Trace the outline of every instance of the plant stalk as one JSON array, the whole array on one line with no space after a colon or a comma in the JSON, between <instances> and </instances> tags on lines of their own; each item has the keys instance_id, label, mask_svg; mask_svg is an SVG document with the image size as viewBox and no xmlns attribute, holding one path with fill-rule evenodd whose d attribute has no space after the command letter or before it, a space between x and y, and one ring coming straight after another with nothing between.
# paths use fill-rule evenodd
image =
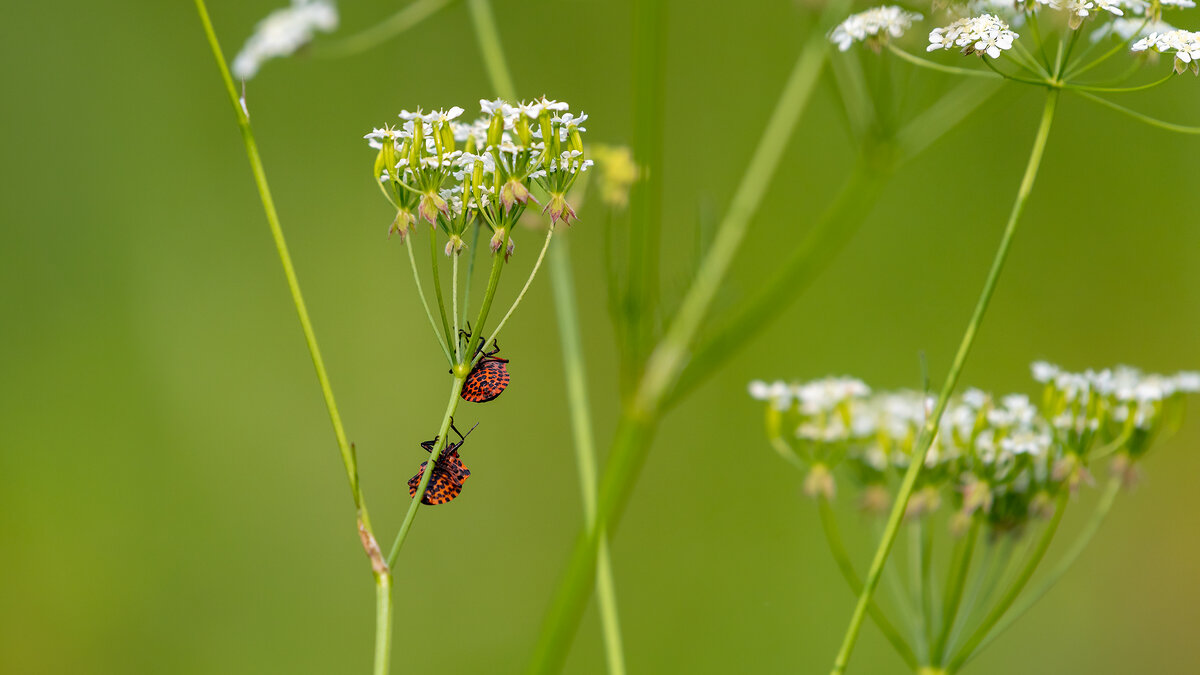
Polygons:
<instances>
[{"instance_id":1,"label":"plant stalk","mask_svg":"<svg viewBox=\"0 0 1200 675\"><path fill-rule=\"evenodd\" d=\"M960 375L992 297L1012 244L1019 220L1036 179L1054 117L1059 94L1057 89L1049 88L1030 157L998 249L948 375L943 385L934 411L922 430L909 468L906 472L886 526L884 534L868 572L866 583L858 601L831 671L832 675L844 674L865 614L897 535L909 500L934 438L941 418Z\"/></svg>"}]
</instances>

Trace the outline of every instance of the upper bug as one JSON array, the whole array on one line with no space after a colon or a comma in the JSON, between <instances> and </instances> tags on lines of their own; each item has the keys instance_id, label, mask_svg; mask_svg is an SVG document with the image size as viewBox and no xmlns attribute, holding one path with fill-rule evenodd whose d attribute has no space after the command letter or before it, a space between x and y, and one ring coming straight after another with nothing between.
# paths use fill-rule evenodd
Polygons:
<instances>
[{"instance_id":1,"label":"upper bug","mask_svg":"<svg viewBox=\"0 0 1200 675\"><path fill-rule=\"evenodd\" d=\"M500 395L510 383L510 375L507 370L508 360L496 356L499 351L498 343L492 342L495 348L487 352L483 352L483 342L477 349L476 354L481 356L466 378L460 393L461 398L467 401L479 403L491 401ZM468 340L471 334L466 333Z\"/></svg>"},{"instance_id":2,"label":"upper bug","mask_svg":"<svg viewBox=\"0 0 1200 675\"><path fill-rule=\"evenodd\" d=\"M451 419L451 428L460 438L459 442L450 444L440 455L432 470L431 477L421 500L425 505L439 505L454 500L461 492L465 481L470 475L470 471L464 466L458 453L459 449L465 441L465 436L455 428ZM408 482L410 497L415 496L424 473L428 465L427 461L422 463L418 472ZM438 440L438 437L420 444L427 452L432 452ZM466 433L469 435L474 427Z\"/></svg>"}]
</instances>

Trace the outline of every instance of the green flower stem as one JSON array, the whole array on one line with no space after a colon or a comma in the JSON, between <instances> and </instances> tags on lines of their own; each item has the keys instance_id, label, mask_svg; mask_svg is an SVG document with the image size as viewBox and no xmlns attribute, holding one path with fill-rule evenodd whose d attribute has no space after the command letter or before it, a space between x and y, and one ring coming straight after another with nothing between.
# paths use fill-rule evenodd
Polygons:
<instances>
[{"instance_id":1,"label":"green flower stem","mask_svg":"<svg viewBox=\"0 0 1200 675\"><path fill-rule=\"evenodd\" d=\"M391 641L393 606L391 591L392 578L390 573L380 576L376 586L376 630L373 675L388 675L389 671Z\"/></svg>"},{"instance_id":2,"label":"green flower stem","mask_svg":"<svg viewBox=\"0 0 1200 675\"><path fill-rule=\"evenodd\" d=\"M560 237L550 259L550 273L563 356L566 396L573 432L577 467L586 523L589 529L595 527L596 505L597 462L587 389L584 355L575 295L573 274L567 237ZM626 672L617 606L615 587L606 533L599 532L596 590L609 675L622 675Z\"/></svg>"},{"instance_id":3,"label":"green flower stem","mask_svg":"<svg viewBox=\"0 0 1200 675\"><path fill-rule=\"evenodd\" d=\"M1110 511L1120 490L1120 479L1111 478L1099 500L1095 510L1069 549L1035 589L1021 597L988 633L974 650L979 653L1038 602L1066 573L1075 563L1094 537ZM971 659L969 655L964 664Z\"/></svg>"},{"instance_id":4,"label":"green flower stem","mask_svg":"<svg viewBox=\"0 0 1200 675\"><path fill-rule=\"evenodd\" d=\"M541 249L533 267L521 290L507 311L483 345L484 350L488 349L489 345L494 345L497 337L513 313L522 301L536 276L544 259L554 233L554 229L552 225L548 230ZM475 361L481 358L481 354L475 357Z\"/></svg>"},{"instance_id":5,"label":"green flower stem","mask_svg":"<svg viewBox=\"0 0 1200 675\"><path fill-rule=\"evenodd\" d=\"M667 34L667 0L640 0L633 5L632 30L632 110L633 114L632 147L640 178L632 187L630 198L630 219L628 253L628 281L627 294L621 315L626 342L619 351L622 374L622 396L629 393L624 387L638 380L651 347L658 314L659 277L662 217L663 158L665 117L664 93Z\"/></svg>"},{"instance_id":6,"label":"green flower stem","mask_svg":"<svg viewBox=\"0 0 1200 675\"><path fill-rule=\"evenodd\" d=\"M1200 127L1180 125L1163 121L1125 107L1084 91L1076 90L1074 93L1087 99L1122 113L1148 125L1183 134L1200 134Z\"/></svg>"},{"instance_id":7,"label":"green flower stem","mask_svg":"<svg viewBox=\"0 0 1200 675\"><path fill-rule=\"evenodd\" d=\"M939 63L913 55L888 42L887 49L902 59L920 67L940 72L958 75L963 75L975 77L995 78L999 76L996 72L950 66Z\"/></svg>"},{"instance_id":8,"label":"green flower stem","mask_svg":"<svg viewBox=\"0 0 1200 675\"><path fill-rule=\"evenodd\" d=\"M932 516L925 515L919 518L913 526L919 534L919 584L924 634L924 643L927 656L931 660L936 657L932 647L934 641L935 623L932 574L933 532L932 524L926 521Z\"/></svg>"},{"instance_id":9,"label":"green flower stem","mask_svg":"<svg viewBox=\"0 0 1200 675\"><path fill-rule=\"evenodd\" d=\"M484 298L470 337L465 358L470 359L476 352L481 342L481 336L495 296L501 274L505 264L505 260L511 225L505 228L505 233L501 243L501 247L493 254L492 266Z\"/></svg>"},{"instance_id":10,"label":"green flower stem","mask_svg":"<svg viewBox=\"0 0 1200 675\"><path fill-rule=\"evenodd\" d=\"M355 449L348 442L316 338L269 188L259 152L247 115L241 103L203 0L195 0L196 8L235 114L268 223L310 354L349 482L357 514L357 525L364 548L371 560L377 598L377 625L374 673L383 675L387 672L391 613L390 569L384 562L375 537L359 482Z\"/></svg>"},{"instance_id":11,"label":"green flower stem","mask_svg":"<svg viewBox=\"0 0 1200 675\"><path fill-rule=\"evenodd\" d=\"M770 325L816 276L832 262L872 211L884 186L901 162L917 155L974 111L1001 87L1002 83L995 79L965 81L950 91L924 113L903 127L895 136L896 155L886 146L871 148L865 152L838 194L772 278L764 287L739 305L734 314L721 322L719 328L697 346L665 402L664 408L672 407L713 373L751 339Z\"/></svg>"},{"instance_id":12,"label":"green flower stem","mask_svg":"<svg viewBox=\"0 0 1200 675\"><path fill-rule=\"evenodd\" d=\"M453 324L453 339L455 355L455 363L461 362L463 357L461 353L461 342L458 338L460 325L459 320L458 304L459 252L454 252L452 258L452 304L451 313Z\"/></svg>"},{"instance_id":13,"label":"green flower stem","mask_svg":"<svg viewBox=\"0 0 1200 675\"><path fill-rule=\"evenodd\" d=\"M862 584L842 540L836 518L828 499L822 496L817 499L819 514L823 532L836 564L851 592L857 595L861 592ZM909 668L914 671L918 669L920 663L912 649L876 604L873 601L868 611L873 621Z\"/></svg>"},{"instance_id":14,"label":"green flower stem","mask_svg":"<svg viewBox=\"0 0 1200 675\"><path fill-rule=\"evenodd\" d=\"M446 344L457 344L457 333L451 333L450 324L447 316L440 276L440 269L438 244L435 236L436 230L432 230L429 237L430 245L431 267L432 271L433 283ZM457 346L453 352L458 353Z\"/></svg>"},{"instance_id":15,"label":"green flower stem","mask_svg":"<svg viewBox=\"0 0 1200 675\"><path fill-rule=\"evenodd\" d=\"M476 253L482 226L477 220L473 226L474 230L468 251L469 259L466 272L462 305L459 320L460 325L465 324L469 306L471 284L473 277L475 265L477 258Z\"/></svg>"},{"instance_id":16,"label":"green flower stem","mask_svg":"<svg viewBox=\"0 0 1200 675\"><path fill-rule=\"evenodd\" d=\"M389 17L356 34L340 40L322 45L318 44L313 49L314 56L332 58L348 57L369 50L414 27L443 8L453 3L456 0L416 0Z\"/></svg>"},{"instance_id":17,"label":"green flower stem","mask_svg":"<svg viewBox=\"0 0 1200 675\"><path fill-rule=\"evenodd\" d=\"M1149 13L1136 31L1130 34L1130 36L1114 46L1109 50L1093 61L1074 69L1069 69L1065 78L1073 79L1091 70L1100 65L1116 54L1125 50L1135 37L1141 34L1142 29L1146 26L1150 19Z\"/></svg>"},{"instance_id":18,"label":"green flower stem","mask_svg":"<svg viewBox=\"0 0 1200 675\"><path fill-rule=\"evenodd\" d=\"M449 400L439 430L434 448L427 461L426 469L423 473L416 492L410 501L409 507L388 555L387 562L389 568L395 565L402 547L412 526L433 472L432 468L437 464L441 454L447 445L451 422L458 404L466 373L461 373L453 378Z\"/></svg>"},{"instance_id":19,"label":"green flower stem","mask_svg":"<svg viewBox=\"0 0 1200 675\"><path fill-rule=\"evenodd\" d=\"M515 101L515 86L507 66L493 12L489 0L468 0L468 6L483 60L490 81L494 89L501 97Z\"/></svg>"},{"instance_id":20,"label":"green flower stem","mask_svg":"<svg viewBox=\"0 0 1200 675\"><path fill-rule=\"evenodd\" d=\"M414 280L416 290L434 335L449 363L453 365L455 360L449 349L438 328L423 290L411 243L412 237L411 232L404 240Z\"/></svg>"},{"instance_id":21,"label":"green flower stem","mask_svg":"<svg viewBox=\"0 0 1200 675\"><path fill-rule=\"evenodd\" d=\"M535 673L559 672L593 585L600 532L614 533L655 433L663 399L671 382L675 378L694 334L708 307L783 154L793 130L818 79L827 52L823 34L833 17L840 16L846 6L844 0L831 2L811 38L806 43L722 223L713 244L664 339L654 351L633 396L620 417L598 495L597 526L581 533L551 604L529 671Z\"/></svg>"},{"instance_id":22,"label":"green flower stem","mask_svg":"<svg viewBox=\"0 0 1200 675\"><path fill-rule=\"evenodd\" d=\"M831 671L833 675L844 673L855 644L866 611L899 530L907 505L949 399L956 385L991 299L1010 249L1020 217L1035 182L1055 113L1059 91L1052 88L1047 90L1045 104L1028 163L1000 243L982 290L932 414L922 430L887 523L884 534L868 572L866 584L855 609Z\"/></svg>"},{"instance_id":23,"label":"green flower stem","mask_svg":"<svg viewBox=\"0 0 1200 675\"><path fill-rule=\"evenodd\" d=\"M958 541L947 575L947 583L943 598L943 606L941 628L934 643L931 653L934 666L942 666L947 658L946 647L960 607L966 580L969 575L974 552L981 526L982 518L977 516L972 518L972 522L968 533Z\"/></svg>"},{"instance_id":24,"label":"green flower stem","mask_svg":"<svg viewBox=\"0 0 1200 675\"><path fill-rule=\"evenodd\" d=\"M1070 489L1063 488L1057 502L1055 512L1046 526L1033 552L1018 576L959 651L958 655L951 661L947 669L951 673L957 672L965 663L978 654L988 634L1012 605L1032 576L1047 551L1065 512L1070 495Z\"/></svg>"},{"instance_id":25,"label":"green flower stem","mask_svg":"<svg viewBox=\"0 0 1200 675\"><path fill-rule=\"evenodd\" d=\"M1000 70L997 66L993 64L989 58L985 57L982 61L986 67L990 69L997 74L1006 79L1027 84L1039 86L1050 86L1051 82L1044 80L1034 80L1006 73Z\"/></svg>"},{"instance_id":26,"label":"green flower stem","mask_svg":"<svg viewBox=\"0 0 1200 675\"><path fill-rule=\"evenodd\" d=\"M1167 74L1164 78L1140 85L1129 87L1115 87L1095 86L1079 84L1065 84L1064 88L1076 91L1107 92L1108 93L1123 93L1141 91L1153 88L1165 83L1175 76L1173 71Z\"/></svg>"}]
</instances>

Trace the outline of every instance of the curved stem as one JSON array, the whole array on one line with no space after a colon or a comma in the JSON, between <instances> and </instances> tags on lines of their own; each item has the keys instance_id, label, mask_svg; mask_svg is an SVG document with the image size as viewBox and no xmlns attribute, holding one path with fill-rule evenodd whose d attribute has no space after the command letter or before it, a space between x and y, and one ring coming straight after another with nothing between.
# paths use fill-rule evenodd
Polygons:
<instances>
[{"instance_id":1,"label":"curved stem","mask_svg":"<svg viewBox=\"0 0 1200 675\"><path fill-rule=\"evenodd\" d=\"M387 563L389 568L394 566L414 521L433 472L432 468L436 465L447 443L452 418L456 410L465 378L465 374L453 378L450 396L439 430L434 448L430 454L417 489L411 500L403 521L387 557Z\"/></svg>"},{"instance_id":2,"label":"curved stem","mask_svg":"<svg viewBox=\"0 0 1200 675\"><path fill-rule=\"evenodd\" d=\"M330 58L337 58L351 56L369 50L414 27L441 9L451 4L455 0L416 0L389 17L358 33L334 42L314 46L313 51L314 56Z\"/></svg>"},{"instance_id":3,"label":"curved stem","mask_svg":"<svg viewBox=\"0 0 1200 675\"><path fill-rule=\"evenodd\" d=\"M597 461L587 388L584 355L575 296L573 275L567 238L561 236L550 259L551 281L562 348L567 401L572 425L577 468L587 527L591 529L596 527L596 505ZM609 675L623 675L626 671L613 573L606 532L598 532L599 542L596 570L596 597L599 610Z\"/></svg>"},{"instance_id":4,"label":"curved stem","mask_svg":"<svg viewBox=\"0 0 1200 675\"><path fill-rule=\"evenodd\" d=\"M542 247L528 278L514 301L488 338L483 344L483 349L486 351L490 345L494 344L499 333L503 328L508 320L524 298L540 268L547 251L555 228L551 226L548 230ZM482 356L477 354L475 361Z\"/></svg>"},{"instance_id":5,"label":"curved stem","mask_svg":"<svg viewBox=\"0 0 1200 675\"><path fill-rule=\"evenodd\" d=\"M1110 511L1120 490L1120 479L1111 478L1099 500L1095 510L1069 549L1035 589L1021 597L1020 602L1015 603L1010 611L1003 616L976 647L973 654L968 655L963 661L964 665L998 637L1039 601L1066 573L1075 563L1094 537Z\"/></svg>"},{"instance_id":6,"label":"curved stem","mask_svg":"<svg viewBox=\"0 0 1200 675\"><path fill-rule=\"evenodd\" d=\"M862 584L842 540L835 515L827 498L821 495L817 500L818 510L823 532L832 555L838 568L851 591L856 595L861 592ZM918 670L919 662L915 653L877 605L873 602L869 609L870 616L885 637L912 671Z\"/></svg>"},{"instance_id":7,"label":"curved stem","mask_svg":"<svg viewBox=\"0 0 1200 675\"><path fill-rule=\"evenodd\" d=\"M1163 121L1133 110L1086 92L1077 90L1074 93L1087 99L1122 113L1146 124L1174 132L1188 134L1200 134L1200 127L1186 126Z\"/></svg>"},{"instance_id":8,"label":"curved stem","mask_svg":"<svg viewBox=\"0 0 1200 675\"><path fill-rule=\"evenodd\" d=\"M359 482L355 448L348 442L312 325L270 191L255 139L245 110L242 105L203 0L195 0L195 5L235 114L270 229L319 383L351 490L357 514L357 526L363 546L371 562L376 582L378 601L375 664L376 673L386 672L388 659L391 609L390 572L384 562L373 532L367 508ZM387 619L382 627L377 623L384 615Z\"/></svg>"},{"instance_id":9,"label":"curved stem","mask_svg":"<svg viewBox=\"0 0 1200 675\"><path fill-rule=\"evenodd\" d=\"M1071 78L1077 77L1091 70L1100 65L1113 56L1127 47L1141 32L1150 20L1148 13L1143 22L1135 32L1118 44L1095 60L1078 68L1071 70L1067 73L1066 77Z\"/></svg>"},{"instance_id":10,"label":"curved stem","mask_svg":"<svg viewBox=\"0 0 1200 675\"><path fill-rule=\"evenodd\" d=\"M470 14L485 67L494 90L502 97L515 100L515 88L503 51L495 20L489 0L467 0Z\"/></svg>"},{"instance_id":11,"label":"curved stem","mask_svg":"<svg viewBox=\"0 0 1200 675\"><path fill-rule=\"evenodd\" d=\"M947 668L951 673L956 672L970 659L977 654L988 634L1012 605L1031 577L1047 551L1064 514L1070 495L1070 490L1063 486L1054 514L1044 530L1027 563L1009 588L980 624Z\"/></svg>"},{"instance_id":12,"label":"curved stem","mask_svg":"<svg viewBox=\"0 0 1200 675\"><path fill-rule=\"evenodd\" d=\"M1168 81L1174 76L1174 72L1170 72L1165 78L1141 85L1129 87L1115 87L1095 86L1079 84L1065 84L1064 88L1077 91L1108 92L1109 93L1121 93L1141 91L1156 87Z\"/></svg>"},{"instance_id":13,"label":"curved stem","mask_svg":"<svg viewBox=\"0 0 1200 675\"><path fill-rule=\"evenodd\" d=\"M455 360L450 351L439 330L423 291L422 285L419 278L419 274L411 243L411 234L406 236L404 241L413 275L415 286L423 308L427 317L432 330L438 343L446 357L448 362L453 365Z\"/></svg>"},{"instance_id":14,"label":"curved stem","mask_svg":"<svg viewBox=\"0 0 1200 675\"><path fill-rule=\"evenodd\" d=\"M937 657L933 649L935 627L935 618L933 604L932 564L933 542L933 536L932 525L927 520L932 517L928 515L918 518L912 526L918 534L919 542L919 586L925 650L930 661Z\"/></svg>"},{"instance_id":15,"label":"curved stem","mask_svg":"<svg viewBox=\"0 0 1200 675\"><path fill-rule=\"evenodd\" d=\"M1051 84L1047 81L1033 80L1009 74L1000 70L991 61L988 57L984 56L981 59L986 67L990 69L995 73L1005 79L1018 82L1039 86L1048 86Z\"/></svg>"},{"instance_id":16,"label":"curved stem","mask_svg":"<svg viewBox=\"0 0 1200 675\"><path fill-rule=\"evenodd\" d=\"M431 229L429 240L430 246L431 264L433 283L446 345L457 341L457 334L452 334L446 311L440 276L439 252L435 234L437 229Z\"/></svg>"},{"instance_id":17,"label":"curved stem","mask_svg":"<svg viewBox=\"0 0 1200 675\"><path fill-rule=\"evenodd\" d=\"M983 319L1003 268L1022 212L1035 182L1054 116L1059 92L1055 89L1048 89L1042 116L1026 169L1015 199L1004 233L980 295L938 399L934 412L924 426L914 449L914 456L905 475L885 528L884 536L876 552L867 576L867 580L851 619L831 672L835 675L844 673L859 632L865 614L897 535L909 500L950 396L954 389Z\"/></svg>"},{"instance_id":18,"label":"curved stem","mask_svg":"<svg viewBox=\"0 0 1200 675\"><path fill-rule=\"evenodd\" d=\"M913 55L888 42L887 49L899 57L917 66L944 73L989 78L994 78L1001 74L991 72L945 65Z\"/></svg>"}]
</instances>

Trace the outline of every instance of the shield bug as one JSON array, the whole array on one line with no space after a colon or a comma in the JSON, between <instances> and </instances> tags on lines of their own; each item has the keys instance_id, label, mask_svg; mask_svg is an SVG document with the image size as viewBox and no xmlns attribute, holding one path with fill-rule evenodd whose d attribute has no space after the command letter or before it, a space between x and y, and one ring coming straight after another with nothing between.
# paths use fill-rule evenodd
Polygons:
<instances>
[{"instance_id":1,"label":"shield bug","mask_svg":"<svg viewBox=\"0 0 1200 675\"><path fill-rule=\"evenodd\" d=\"M458 452L466 437L455 428L451 419L451 428L460 438L459 442L450 444L440 455L432 470L431 476L421 501L427 505L439 505L453 500L461 493L465 480L470 476L470 472L463 464ZM414 497L419 489L420 483L428 464L428 460L421 464L418 472L408 482L410 497ZM420 444L426 451L432 453L439 438L438 437ZM466 433L469 435L474 427Z\"/></svg>"},{"instance_id":2,"label":"shield bug","mask_svg":"<svg viewBox=\"0 0 1200 675\"><path fill-rule=\"evenodd\" d=\"M480 345L476 353L481 356L466 378L460 393L461 398L469 402L480 403L491 401L499 396L503 392L510 382L510 375L507 370L508 359L500 358L496 356L499 352L498 344L492 342L495 348L488 352L482 352L483 344Z\"/></svg>"}]
</instances>

